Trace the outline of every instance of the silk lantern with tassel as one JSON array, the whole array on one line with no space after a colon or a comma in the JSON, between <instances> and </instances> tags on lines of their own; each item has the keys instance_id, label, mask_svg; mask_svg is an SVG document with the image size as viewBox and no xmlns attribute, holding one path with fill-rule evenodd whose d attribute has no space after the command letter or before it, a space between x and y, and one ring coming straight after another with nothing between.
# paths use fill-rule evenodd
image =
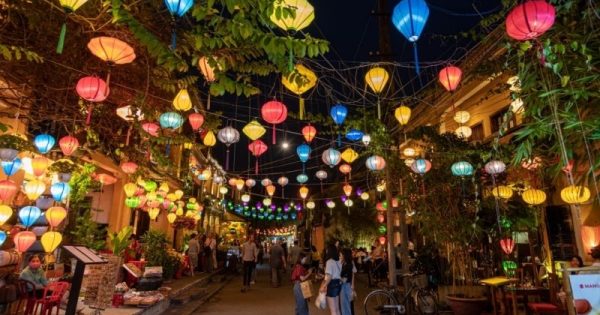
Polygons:
<instances>
[{"instance_id":1,"label":"silk lantern with tassel","mask_svg":"<svg viewBox=\"0 0 600 315\"><path fill-rule=\"evenodd\" d=\"M204 122L204 117L202 114L198 113L192 113L188 116L188 120L191 127L194 132L198 131L203 124Z\"/></svg>"},{"instance_id":2,"label":"silk lantern with tassel","mask_svg":"<svg viewBox=\"0 0 600 315\"><path fill-rule=\"evenodd\" d=\"M309 124L309 125L306 126L302 128L301 132L306 142L310 144L312 141L316 136L317 132L316 128Z\"/></svg>"},{"instance_id":3,"label":"silk lantern with tassel","mask_svg":"<svg viewBox=\"0 0 600 315\"><path fill-rule=\"evenodd\" d=\"M267 151L267 146L263 141L259 140L255 140L248 145L249 150L255 158L256 159L255 166L255 174L258 174L259 170L259 165L258 158Z\"/></svg>"},{"instance_id":4,"label":"silk lantern with tassel","mask_svg":"<svg viewBox=\"0 0 600 315\"><path fill-rule=\"evenodd\" d=\"M511 10L506 19L506 31L509 37L519 41L523 41L535 39L542 35L552 27L554 23L556 13L553 5L543 0L528 0L530 1L525 1Z\"/></svg>"},{"instance_id":5,"label":"silk lantern with tassel","mask_svg":"<svg viewBox=\"0 0 600 315\"><path fill-rule=\"evenodd\" d=\"M275 101L270 101L264 104L261 108L261 115L264 120L269 123L273 125L272 136L272 144L276 144L276 129L275 125L283 123L287 117L287 109L286 105L281 102L274 100Z\"/></svg>"},{"instance_id":6,"label":"silk lantern with tassel","mask_svg":"<svg viewBox=\"0 0 600 315\"><path fill-rule=\"evenodd\" d=\"M282 84L289 90L295 94L299 96L299 112L298 119L303 120L305 116L305 100L302 96L303 94L315 86L317 82L317 77L315 73L304 65L297 64L292 72L286 76L282 76Z\"/></svg>"},{"instance_id":7,"label":"silk lantern with tassel","mask_svg":"<svg viewBox=\"0 0 600 315\"><path fill-rule=\"evenodd\" d=\"M176 42L177 34L176 30L177 26L177 19L181 18L192 6L194 4L194 0L163 0L168 10L171 14L172 18L172 27L171 48L173 51L176 47Z\"/></svg>"},{"instance_id":8,"label":"silk lantern with tassel","mask_svg":"<svg viewBox=\"0 0 600 315\"><path fill-rule=\"evenodd\" d=\"M92 38L88 43L87 46L91 53L102 60L106 62L109 66L127 64L133 62L136 57L134 50L130 45L125 42L113 37L100 36ZM107 75L106 86L110 86L110 73L111 68L110 66Z\"/></svg>"},{"instance_id":9,"label":"silk lantern with tassel","mask_svg":"<svg viewBox=\"0 0 600 315\"><path fill-rule=\"evenodd\" d=\"M27 251L36 240L36 234L30 231L20 231L14 236L13 241L15 245L15 249L20 253L23 253Z\"/></svg>"},{"instance_id":10,"label":"silk lantern with tassel","mask_svg":"<svg viewBox=\"0 0 600 315\"><path fill-rule=\"evenodd\" d=\"M175 97L172 102L174 108L179 111L187 111L191 109L192 107L192 102L189 93L187 89L184 88L179 91Z\"/></svg>"},{"instance_id":11,"label":"silk lantern with tassel","mask_svg":"<svg viewBox=\"0 0 600 315\"><path fill-rule=\"evenodd\" d=\"M439 81L446 90L450 92L454 92L457 88L461 81L462 77L462 70L455 66L447 66L440 71L438 77Z\"/></svg>"},{"instance_id":12,"label":"silk lantern with tassel","mask_svg":"<svg viewBox=\"0 0 600 315\"><path fill-rule=\"evenodd\" d=\"M66 15L70 14L86 3L89 0L59 0L61 6L63 10ZM67 27L66 23L67 17L65 17L65 20L62 25L61 30L58 41L56 51L57 54L62 54L64 46L66 35Z\"/></svg>"},{"instance_id":13,"label":"silk lantern with tassel","mask_svg":"<svg viewBox=\"0 0 600 315\"><path fill-rule=\"evenodd\" d=\"M394 7L392 15L392 21L394 25L408 41L413 43L415 63L415 67L417 75L420 74L419 60L418 57L417 42L426 24L429 14L429 9L425 0L402 0Z\"/></svg>"},{"instance_id":14,"label":"silk lantern with tassel","mask_svg":"<svg viewBox=\"0 0 600 315\"><path fill-rule=\"evenodd\" d=\"M336 104L336 105L332 107L330 111L330 115L332 119L338 128L343 124L346 118L348 113L348 109L342 104ZM341 144L341 136L338 129L337 145L340 146Z\"/></svg>"},{"instance_id":15,"label":"silk lantern with tassel","mask_svg":"<svg viewBox=\"0 0 600 315\"><path fill-rule=\"evenodd\" d=\"M79 143L78 139L72 136L68 135L63 137L59 140L59 146L61 150L65 156L69 156L73 154L77 149L79 147Z\"/></svg>"},{"instance_id":16,"label":"silk lantern with tassel","mask_svg":"<svg viewBox=\"0 0 600 315\"><path fill-rule=\"evenodd\" d=\"M296 151L300 161L302 162L303 168L303 173L305 170L305 166L306 162L310 159L310 154L312 150L309 145L305 144L302 144L297 147Z\"/></svg>"},{"instance_id":17,"label":"silk lantern with tassel","mask_svg":"<svg viewBox=\"0 0 600 315\"><path fill-rule=\"evenodd\" d=\"M234 128L230 126L228 126L218 131L217 136L219 140L219 141L226 145L227 149L226 150L226 157L225 170L229 170L229 149L231 145L237 143L240 139L240 135L238 131Z\"/></svg>"},{"instance_id":18,"label":"silk lantern with tassel","mask_svg":"<svg viewBox=\"0 0 600 315\"><path fill-rule=\"evenodd\" d=\"M61 244L62 240L62 234L59 232L53 231L49 231L42 234L42 235L40 240L43 248L46 253L52 253Z\"/></svg>"},{"instance_id":19,"label":"silk lantern with tassel","mask_svg":"<svg viewBox=\"0 0 600 315\"><path fill-rule=\"evenodd\" d=\"M365 76L365 81L367 85L373 92L377 94L378 98L377 103L377 107L378 119L381 119L381 108L380 103L379 96L385 87L389 79L389 74L384 68L380 67L374 67L367 72Z\"/></svg>"},{"instance_id":20,"label":"silk lantern with tassel","mask_svg":"<svg viewBox=\"0 0 600 315\"><path fill-rule=\"evenodd\" d=\"M272 13L269 20L282 29L289 32L297 32L309 26L315 18L314 7L306 0L283 0L279 1L273 1ZM294 58L293 53L293 49L290 49L288 66L291 72L293 68L293 62ZM293 11L295 13L293 14L283 10ZM291 37L289 37L290 43L291 41Z\"/></svg>"},{"instance_id":21,"label":"silk lantern with tassel","mask_svg":"<svg viewBox=\"0 0 600 315\"><path fill-rule=\"evenodd\" d=\"M254 141L258 139L263 136L266 132L266 130L258 121L254 120L253 120L243 127L242 131L250 140Z\"/></svg>"}]
</instances>

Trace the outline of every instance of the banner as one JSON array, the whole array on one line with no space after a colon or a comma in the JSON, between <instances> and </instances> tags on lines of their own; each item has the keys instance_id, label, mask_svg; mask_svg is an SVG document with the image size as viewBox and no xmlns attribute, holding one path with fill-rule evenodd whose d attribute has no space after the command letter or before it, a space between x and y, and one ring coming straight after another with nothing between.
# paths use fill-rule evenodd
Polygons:
<instances>
[{"instance_id":1,"label":"banner","mask_svg":"<svg viewBox=\"0 0 600 315\"><path fill-rule=\"evenodd\" d=\"M576 310L576 314L580 315L600 315L600 274L581 274L577 275L570 275L571 288L574 300L574 305Z\"/></svg>"}]
</instances>

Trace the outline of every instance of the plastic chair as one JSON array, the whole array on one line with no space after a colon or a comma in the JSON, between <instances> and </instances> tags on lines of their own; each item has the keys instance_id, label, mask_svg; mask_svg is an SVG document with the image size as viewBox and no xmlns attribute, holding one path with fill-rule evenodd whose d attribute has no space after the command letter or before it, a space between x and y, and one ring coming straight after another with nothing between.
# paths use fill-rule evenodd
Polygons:
<instances>
[{"instance_id":1,"label":"plastic chair","mask_svg":"<svg viewBox=\"0 0 600 315\"><path fill-rule=\"evenodd\" d=\"M34 309L32 314L37 314L38 308L39 306L41 309L39 315L50 315L56 306L56 314L58 315L60 307L61 300L63 296L69 288L69 283L65 282L50 282L44 289L43 296L39 299L36 300Z\"/></svg>"}]
</instances>

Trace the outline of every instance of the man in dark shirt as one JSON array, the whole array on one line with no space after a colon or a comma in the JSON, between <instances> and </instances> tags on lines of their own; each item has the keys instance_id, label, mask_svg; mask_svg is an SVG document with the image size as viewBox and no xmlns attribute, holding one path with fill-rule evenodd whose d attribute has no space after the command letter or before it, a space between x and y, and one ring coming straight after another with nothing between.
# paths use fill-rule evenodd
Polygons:
<instances>
[{"instance_id":1,"label":"man in dark shirt","mask_svg":"<svg viewBox=\"0 0 600 315\"><path fill-rule=\"evenodd\" d=\"M286 260L284 251L281 245L281 241L279 239L271 248L270 257L271 275L272 287L278 287L281 285L282 275L282 270L286 268Z\"/></svg>"}]
</instances>

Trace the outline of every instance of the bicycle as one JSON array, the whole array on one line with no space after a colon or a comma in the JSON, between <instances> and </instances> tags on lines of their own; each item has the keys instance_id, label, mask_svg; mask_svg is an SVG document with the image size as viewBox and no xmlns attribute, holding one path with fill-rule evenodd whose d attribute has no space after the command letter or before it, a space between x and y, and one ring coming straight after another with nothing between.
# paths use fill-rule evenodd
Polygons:
<instances>
[{"instance_id":1,"label":"bicycle","mask_svg":"<svg viewBox=\"0 0 600 315\"><path fill-rule=\"evenodd\" d=\"M406 314L407 310L414 310L421 315L426 315L437 314L437 300L436 296L431 290L425 289L427 281L426 275L422 274L410 273L400 276L403 278L410 278L410 288L404 294L399 291L397 287L389 287L375 290L369 293L366 297L363 304L366 315L393 315Z\"/></svg>"}]
</instances>

